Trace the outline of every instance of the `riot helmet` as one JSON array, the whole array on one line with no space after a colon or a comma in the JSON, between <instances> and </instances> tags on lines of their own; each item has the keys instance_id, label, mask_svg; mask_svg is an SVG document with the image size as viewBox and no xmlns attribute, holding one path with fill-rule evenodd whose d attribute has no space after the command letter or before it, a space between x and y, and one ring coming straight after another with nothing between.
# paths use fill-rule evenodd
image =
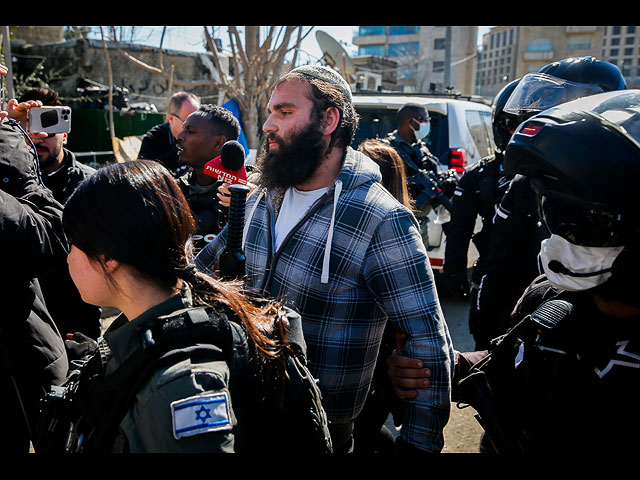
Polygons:
<instances>
[{"instance_id":1,"label":"riot helmet","mask_svg":"<svg viewBox=\"0 0 640 480\"><path fill-rule=\"evenodd\" d=\"M500 90L494 99L492 106L492 126L494 141L498 149L503 153L510 139L518 124L518 116L504 111L504 107L508 100L519 83L520 79L517 79L510 82Z\"/></svg>"},{"instance_id":2,"label":"riot helmet","mask_svg":"<svg viewBox=\"0 0 640 480\"><path fill-rule=\"evenodd\" d=\"M628 304L640 306L640 300L628 281L640 265L640 192L636 181L640 176L640 90L623 90L589 96L556 106L529 119L519 126L508 145L505 155L505 170L530 177L532 186L538 195L541 218L550 234L549 238L542 242L540 256L541 264L550 281L564 289L579 290L594 288Z\"/></svg>"},{"instance_id":3,"label":"riot helmet","mask_svg":"<svg viewBox=\"0 0 640 480\"><path fill-rule=\"evenodd\" d=\"M538 72L525 75L505 105L504 110L519 117L521 122L532 116L556 105L570 101L578 98L610 91L626 89L626 83L622 74L617 66L609 62L599 60L591 56L585 57L574 57L551 63L541 68Z\"/></svg>"},{"instance_id":4,"label":"riot helmet","mask_svg":"<svg viewBox=\"0 0 640 480\"><path fill-rule=\"evenodd\" d=\"M640 90L625 90L584 97L549 109L531 118L519 126L508 145L505 157L505 170L513 174L520 174L531 177L533 187L548 205L542 212L546 221L550 220L558 228L561 224L561 218L567 217L562 226L577 244L597 246L624 245L627 239L625 233L634 233L640 226L640 190L636 182L640 176ZM606 217L610 229L605 232L594 223L589 227L584 223L578 224L578 212L600 214L599 221L593 217L592 222L603 222ZM551 205L561 201L563 208L554 210Z\"/></svg>"}]
</instances>

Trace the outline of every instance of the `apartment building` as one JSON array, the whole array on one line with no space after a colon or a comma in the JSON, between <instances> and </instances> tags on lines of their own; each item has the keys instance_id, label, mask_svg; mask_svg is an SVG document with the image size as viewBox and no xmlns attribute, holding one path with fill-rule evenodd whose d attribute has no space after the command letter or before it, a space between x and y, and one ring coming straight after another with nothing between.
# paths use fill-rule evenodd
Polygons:
<instances>
[{"instance_id":1,"label":"apartment building","mask_svg":"<svg viewBox=\"0 0 640 480\"><path fill-rule=\"evenodd\" d=\"M535 72L548 63L566 58L592 55L597 58L611 62L619 66L630 88L638 88L640 79L640 55L639 51L640 39L639 27L613 26L496 26L483 36L483 40L477 56L476 94L490 98L495 96L502 87L515 78L520 78L525 74Z\"/></svg>"},{"instance_id":2,"label":"apartment building","mask_svg":"<svg viewBox=\"0 0 640 480\"><path fill-rule=\"evenodd\" d=\"M360 26L357 35L353 39L353 44L358 46L358 56L373 55L393 58L397 63L397 89L406 92L453 91L467 95L473 94L476 65L475 61L477 37L477 26Z\"/></svg>"},{"instance_id":3,"label":"apartment building","mask_svg":"<svg viewBox=\"0 0 640 480\"><path fill-rule=\"evenodd\" d=\"M640 88L640 26L605 26L603 34L602 50L599 58L603 58L612 63L616 64L621 70L629 88Z\"/></svg>"}]
</instances>

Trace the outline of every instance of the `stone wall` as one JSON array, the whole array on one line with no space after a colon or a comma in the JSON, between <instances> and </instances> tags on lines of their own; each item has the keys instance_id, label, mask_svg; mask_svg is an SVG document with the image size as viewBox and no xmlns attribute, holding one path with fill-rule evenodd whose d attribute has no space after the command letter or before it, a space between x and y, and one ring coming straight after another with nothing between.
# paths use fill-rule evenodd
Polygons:
<instances>
[{"instance_id":1,"label":"stone wall","mask_svg":"<svg viewBox=\"0 0 640 480\"><path fill-rule=\"evenodd\" d=\"M85 78L103 85L108 85L108 68L102 42L98 40L77 39L68 42L34 45L19 41L12 42L12 52L17 61L14 65L16 74L29 75L44 59L44 67L50 79L50 86L55 89L64 97L73 97L77 95L78 79ZM170 95L169 88L170 81L133 63L122 55L113 44L108 43L108 52L112 69L114 86L128 89L130 103L146 102L155 105L158 111L164 112ZM163 64L168 73L173 64L174 80L181 80L189 82L195 80L216 80L217 76L211 55L207 53L180 52L173 50L163 50ZM158 49L134 44L123 44L121 48L144 63L155 66L159 66ZM174 84L171 93L181 90L189 91L199 96L203 103L221 103L217 89L210 86L185 87ZM228 62L223 58L223 68L228 68Z\"/></svg>"}]
</instances>

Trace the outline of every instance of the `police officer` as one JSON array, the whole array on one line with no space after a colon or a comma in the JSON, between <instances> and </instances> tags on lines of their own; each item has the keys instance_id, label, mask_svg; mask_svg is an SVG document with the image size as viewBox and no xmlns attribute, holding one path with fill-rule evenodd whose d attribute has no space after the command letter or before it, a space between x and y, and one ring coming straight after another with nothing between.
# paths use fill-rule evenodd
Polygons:
<instances>
[{"instance_id":1,"label":"police officer","mask_svg":"<svg viewBox=\"0 0 640 480\"><path fill-rule=\"evenodd\" d=\"M392 145L398 152L406 163L407 176L410 177L414 175L418 169L424 169L436 172L439 161L429 150L424 140L430 134L430 117L425 107L412 103L408 103L401 107L397 113L397 128L393 132L389 133L384 141Z\"/></svg>"},{"instance_id":2,"label":"police officer","mask_svg":"<svg viewBox=\"0 0 640 480\"><path fill-rule=\"evenodd\" d=\"M420 224L421 234L424 242L428 247L429 229L429 213L433 208L443 201L448 202L458 176L450 176L446 178L446 187L440 178L436 176L440 163L437 157L430 152L424 140L429 136L431 124L429 114L424 106L413 103L407 103L397 111L397 129L390 133L382 140L396 149L404 163L409 193L414 202L414 212ZM432 198L434 183L442 192L442 200ZM444 224L443 231L449 225Z\"/></svg>"},{"instance_id":3,"label":"police officer","mask_svg":"<svg viewBox=\"0 0 640 480\"><path fill-rule=\"evenodd\" d=\"M485 273L481 280L476 303L477 310L474 314L474 330L486 332L486 338L493 338L503 333L509 326L509 316L518 300L529 285L541 272L538 262L540 243L548 234L539 222L538 207L535 193L531 187L529 178L512 171L505 171L505 175L514 177L509 186L494 217ZM515 115L519 124L541 111L574 99L605 92L626 89L626 83L618 67L610 63L591 57L576 57L550 63L535 73L524 75L503 108L505 112ZM423 388L419 382L422 376L411 359L398 355L388 357L389 372L399 397L410 398L416 395L416 388Z\"/></svg>"},{"instance_id":4,"label":"police officer","mask_svg":"<svg viewBox=\"0 0 640 480\"><path fill-rule=\"evenodd\" d=\"M462 177L453 195L451 218L448 228L443 269L445 284L454 296L465 298L470 295L469 327L476 343L476 349L482 350L488 346L489 336L474 321L477 291L486 266L490 234L496 209L509 183L503 172L503 154L510 137L517 126L516 116L504 111L504 106L518 84L519 78L504 86L494 100L492 111L492 123L494 139L497 147L494 154L482 159L467 170ZM474 243L480 255L473 268L470 287L467 274L467 254L470 240ZM474 234L476 220L479 215L482 220L482 229Z\"/></svg>"},{"instance_id":5,"label":"police officer","mask_svg":"<svg viewBox=\"0 0 640 480\"><path fill-rule=\"evenodd\" d=\"M495 216L486 263L486 270L480 282L475 316L477 328L487 332L490 338L503 333L513 306L526 288L541 272L538 262L540 242L548 235L540 225L536 197L531 187L529 178L516 174L503 197ZM550 63L535 73L524 76L504 106L505 112L516 115L518 125L530 117L546 109L573 99L603 92L626 89L625 79L616 65L591 57L576 57Z\"/></svg>"},{"instance_id":6,"label":"police officer","mask_svg":"<svg viewBox=\"0 0 640 480\"><path fill-rule=\"evenodd\" d=\"M493 349L492 357L484 368L491 388L496 393L492 403L496 408L488 427L499 451L520 451L529 453L572 452L606 454L636 451L634 433L640 425L637 384L640 377L640 311L638 269L640 265L640 214L637 208L640 197L636 182L640 175L640 90L628 90L603 93L572 101L541 113L519 126L505 153L505 171L528 176L538 199L543 223L549 234L542 244L540 257L544 275L531 285L516 306L512 319L513 331ZM479 414L489 422L488 410Z\"/></svg>"},{"instance_id":7,"label":"police officer","mask_svg":"<svg viewBox=\"0 0 640 480\"><path fill-rule=\"evenodd\" d=\"M303 397L288 389L283 368L292 356L284 356L290 349L304 348L304 341L294 342L294 324L301 330L300 317L276 303L247 296L238 282L224 282L198 273L191 263L190 240L196 225L187 203L171 173L156 161L139 160L105 166L80 185L65 204L63 226L72 246L68 259L70 273L84 300L95 305L114 305L121 313L97 342L77 342L91 354L74 364L81 372L75 399L82 415L75 415L73 429L61 428L65 438L69 436L70 452L209 453L239 452L257 448L309 449L309 437L277 434L273 428L264 433L259 427L276 424L280 429L293 414L282 406ZM53 417L58 422L43 422L38 444L45 452L61 451L63 443L56 442L57 425L65 426L64 418ZM325 411L309 410L306 403L301 419L313 416L314 426ZM271 433L270 444L261 435ZM164 354L155 362L145 362Z\"/></svg>"}]
</instances>

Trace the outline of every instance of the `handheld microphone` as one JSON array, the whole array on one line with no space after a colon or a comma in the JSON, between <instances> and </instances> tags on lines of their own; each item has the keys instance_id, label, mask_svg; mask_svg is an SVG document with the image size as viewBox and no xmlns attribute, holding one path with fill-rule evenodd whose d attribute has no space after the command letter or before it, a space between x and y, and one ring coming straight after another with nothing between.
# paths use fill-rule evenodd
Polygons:
<instances>
[{"instance_id":1,"label":"handheld microphone","mask_svg":"<svg viewBox=\"0 0 640 480\"><path fill-rule=\"evenodd\" d=\"M225 143L221 150L221 154L217 157L205 164L204 173L221 181L228 184L247 184L247 175L245 165L245 153L244 148L238 141L230 140Z\"/></svg>"}]
</instances>

